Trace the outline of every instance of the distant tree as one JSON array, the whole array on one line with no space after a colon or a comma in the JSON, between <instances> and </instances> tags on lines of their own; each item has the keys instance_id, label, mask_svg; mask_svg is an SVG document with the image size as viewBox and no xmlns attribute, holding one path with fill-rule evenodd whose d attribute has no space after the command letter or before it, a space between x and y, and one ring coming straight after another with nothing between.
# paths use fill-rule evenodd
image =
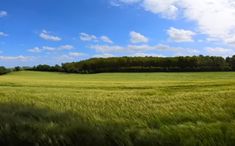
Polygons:
<instances>
[{"instance_id":1,"label":"distant tree","mask_svg":"<svg viewBox=\"0 0 235 146\"><path fill-rule=\"evenodd\" d=\"M57 72L62 72L63 71L61 67L62 66L56 65L54 67L54 71Z\"/></svg>"},{"instance_id":2,"label":"distant tree","mask_svg":"<svg viewBox=\"0 0 235 146\"><path fill-rule=\"evenodd\" d=\"M0 75L6 74L10 72L10 70L2 66L0 66Z\"/></svg>"},{"instance_id":3,"label":"distant tree","mask_svg":"<svg viewBox=\"0 0 235 146\"><path fill-rule=\"evenodd\" d=\"M235 71L235 56L234 54L231 58L229 57L226 58L226 60L229 64L230 67L232 71Z\"/></svg>"},{"instance_id":4,"label":"distant tree","mask_svg":"<svg viewBox=\"0 0 235 146\"><path fill-rule=\"evenodd\" d=\"M16 66L14 69L14 71L21 71L22 70L20 66Z\"/></svg>"},{"instance_id":5,"label":"distant tree","mask_svg":"<svg viewBox=\"0 0 235 146\"><path fill-rule=\"evenodd\" d=\"M58 65L52 66L44 64L42 65L35 66L31 68L27 68L26 70L41 71L56 72L63 72L63 68L62 67Z\"/></svg>"}]
</instances>

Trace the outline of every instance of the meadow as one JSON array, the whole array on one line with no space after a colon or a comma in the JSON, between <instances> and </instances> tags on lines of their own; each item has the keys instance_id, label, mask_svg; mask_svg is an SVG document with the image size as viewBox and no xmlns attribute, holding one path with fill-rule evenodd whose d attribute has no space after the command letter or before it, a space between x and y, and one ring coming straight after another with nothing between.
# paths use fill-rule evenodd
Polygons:
<instances>
[{"instance_id":1,"label":"meadow","mask_svg":"<svg viewBox=\"0 0 235 146\"><path fill-rule=\"evenodd\" d=\"M0 76L0 145L70 145L93 146L184 146L235 146L235 72L214 72L192 73L113 73L91 74L74 74L22 71Z\"/></svg>"}]
</instances>

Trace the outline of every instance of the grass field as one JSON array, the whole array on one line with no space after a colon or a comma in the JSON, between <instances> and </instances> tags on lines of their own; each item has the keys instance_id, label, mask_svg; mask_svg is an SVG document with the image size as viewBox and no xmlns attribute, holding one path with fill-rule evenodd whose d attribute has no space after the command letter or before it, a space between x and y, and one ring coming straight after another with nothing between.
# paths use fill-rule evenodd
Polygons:
<instances>
[{"instance_id":1,"label":"grass field","mask_svg":"<svg viewBox=\"0 0 235 146\"><path fill-rule=\"evenodd\" d=\"M184 145L195 146L208 145L235 146L235 73L230 72L210 73L121 73L84 75L53 73L31 72L15 72L7 75L0 76L0 145L59 145L104 146L108 145L113 146L162 146Z\"/></svg>"}]
</instances>

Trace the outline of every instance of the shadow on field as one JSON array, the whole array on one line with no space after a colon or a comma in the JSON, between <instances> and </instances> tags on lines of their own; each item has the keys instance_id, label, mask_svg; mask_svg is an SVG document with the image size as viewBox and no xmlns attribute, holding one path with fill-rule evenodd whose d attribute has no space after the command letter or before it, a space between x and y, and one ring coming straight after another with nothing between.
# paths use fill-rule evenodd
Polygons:
<instances>
[{"instance_id":1,"label":"shadow on field","mask_svg":"<svg viewBox=\"0 0 235 146\"><path fill-rule=\"evenodd\" d=\"M77 115L70 112L61 113L44 108L39 108L32 105L25 105L13 103L3 104L2 102L0 105L0 144L5 146L10 145L44 145L76 145L89 146L122 145L122 138L118 135L107 134L110 132L108 127L105 131L101 126L96 126L84 120Z\"/></svg>"},{"instance_id":2,"label":"shadow on field","mask_svg":"<svg viewBox=\"0 0 235 146\"><path fill-rule=\"evenodd\" d=\"M204 124L194 125L189 123L185 125L177 125L170 127L164 126L157 129L152 129L148 127L143 127L141 128L136 125L131 125L127 122L116 122L111 120L107 122L90 122L83 117L71 112L65 112L63 113L54 111L47 108L40 108L33 105L25 105L14 103L0 103L0 145L9 146L21 145L28 146L34 145L51 146L59 145L88 146L158 146L202 145L235 145L235 131L232 129L235 128L235 124L229 125L221 123L209 125Z\"/></svg>"}]
</instances>

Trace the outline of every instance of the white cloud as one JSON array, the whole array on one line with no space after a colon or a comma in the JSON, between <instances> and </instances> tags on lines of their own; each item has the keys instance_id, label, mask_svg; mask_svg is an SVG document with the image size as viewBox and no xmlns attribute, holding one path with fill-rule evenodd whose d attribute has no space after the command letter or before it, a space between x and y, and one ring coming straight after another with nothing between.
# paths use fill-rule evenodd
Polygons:
<instances>
[{"instance_id":1,"label":"white cloud","mask_svg":"<svg viewBox=\"0 0 235 146\"><path fill-rule=\"evenodd\" d=\"M185 56L189 55L190 56L195 55L199 55L200 53L200 51L196 49L189 48L175 47L170 46L162 44L157 44L159 45L152 45L154 46L148 45L128 45L127 50L131 51L129 52L134 52L141 53L149 51L161 51L161 53L163 52L174 53L175 56Z\"/></svg>"},{"instance_id":2,"label":"white cloud","mask_svg":"<svg viewBox=\"0 0 235 146\"><path fill-rule=\"evenodd\" d=\"M86 55L84 53L76 52L70 52L68 55L72 57L78 57Z\"/></svg>"},{"instance_id":3,"label":"white cloud","mask_svg":"<svg viewBox=\"0 0 235 146\"><path fill-rule=\"evenodd\" d=\"M167 32L171 40L175 41L176 42L190 42L194 41L193 38L193 37L195 34L195 33L189 30L179 29L177 29L173 27L172 27L168 29Z\"/></svg>"},{"instance_id":4,"label":"white cloud","mask_svg":"<svg viewBox=\"0 0 235 146\"><path fill-rule=\"evenodd\" d=\"M216 42L220 41L216 38L209 37L205 39L207 40L205 41L210 42Z\"/></svg>"},{"instance_id":5,"label":"white cloud","mask_svg":"<svg viewBox=\"0 0 235 146\"><path fill-rule=\"evenodd\" d=\"M27 50L30 52L36 53L40 53L42 50L42 49L38 47L34 47L34 48Z\"/></svg>"},{"instance_id":6,"label":"white cloud","mask_svg":"<svg viewBox=\"0 0 235 146\"><path fill-rule=\"evenodd\" d=\"M139 57L152 56L163 57L165 56L153 53L135 53L133 54L127 55L125 56ZM92 57L97 58L104 58L115 57L115 55L109 53L105 53L103 54L97 54L92 56Z\"/></svg>"},{"instance_id":7,"label":"white cloud","mask_svg":"<svg viewBox=\"0 0 235 146\"><path fill-rule=\"evenodd\" d=\"M133 43L147 43L149 41L148 38L141 34L137 32L133 31L131 31L130 34L131 39L129 40Z\"/></svg>"},{"instance_id":8,"label":"white cloud","mask_svg":"<svg viewBox=\"0 0 235 146\"><path fill-rule=\"evenodd\" d=\"M55 42L63 40L60 38L60 37L49 34L51 33L45 30L43 30L40 34L39 36L43 39L49 41L55 41Z\"/></svg>"},{"instance_id":9,"label":"white cloud","mask_svg":"<svg viewBox=\"0 0 235 146\"><path fill-rule=\"evenodd\" d=\"M235 7L234 0L208 0L188 1L184 0L184 9L185 7L184 13L185 17L190 20L196 22L201 33L206 34L210 37L213 38L217 38L225 42L225 43L229 43L229 41L226 41L227 39L235 36L235 31L234 33L235 25Z\"/></svg>"},{"instance_id":10,"label":"white cloud","mask_svg":"<svg viewBox=\"0 0 235 146\"><path fill-rule=\"evenodd\" d=\"M100 37L98 37L92 34L82 33L80 33L80 40L85 41L91 41L96 42L103 41L103 42L112 44L113 42L109 37L104 35Z\"/></svg>"},{"instance_id":11,"label":"white cloud","mask_svg":"<svg viewBox=\"0 0 235 146\"><path fill-rule=\"evenodd\" d=\"M91 35L86 33L80 33L80 39L83 41L97 41L97 37L95 35Z\"/></svg>"},{"instance_id":12,"label":"white cloud","mask_svg":"<svg viewBox=\"0 0 235 146\"><path fill-rule=\"evenodd\" d=\"M160 15L166 18L173 19L175 19L177 16L177 14L179 10L177 6L176 7L175 3L180 0L111 0L111 5L116 6L120 6L122 4L129 4L127 5L134 4L138 4L138 3L147 11L151 12L155 14L162 14Z\"/></svg>"},{"instance_id":13,"label":"white cloud","mask_svg":"<svg viewBox=\"0 0 235 146\"><path fill-rule=\"evenodd\" d=\"M234 44L234 40L230 39L235 37L235 0L141 0L139 3L145 10L157 14L164 16L162 17L175 18L180 17L185 19L196 23L197 28L201 34L206 34L210 38L215 38L225 43L230 44ZM128 3L128 1L125 2ZM123 1L125 0L120 0Z\"/></svg>"},{"instance_id":14,"label":"white cloud","mask_svg":"<svg viewBox=\"0 0 235 146\"><path fill-rule=\"evenodd\" d=\"M99 54L92 56L95 58L103 58L116 57L112 54L106 53L104 54Z\"/></svg>"},{"instance_id":15,"label":"white cloud","mask_svg":"<svg viewBox=\"0 0 235 146\"><path fill-rule=\"evenodd\" d=\"M225 42L230 45L233 45L234 47L235 43L235 36L231 36L233 37L227 38L226 37Z\"/></svg>"},{"instance_id":16,"label":"white cloud","mask_svg":"<svg viewBox=\"0 0 235 146\"><path fill-rule=\"evenodd\" d=\"M57 60L64 62L69 61L77 61L79 59L84 57L85 56L87 55L85 53L75 52L71 52L69 53L68 54L57 57Z\"/></svg>"},{"instance_id":17,"label":"white cloud","mask_svg":"<svg viewBox=\"0 0 235 146\"><path fill-rule=\"evenodd\" d=\"M57 48L47 46L43 46L42 49L44 51L55 51Z\"/></svg>"},{"instance_id":18,"label":"white cloud","mask_svg":"<svg viewBox=\"0 0 235 146\"><path fill-rule=\"evenodd\" d=\"M156 46L142 45L128 45L127 49L128 47L128 50L135 51L142 51L140 52L145 51L153 50L157 47Z\"/></svg>"},{"instance_id":19,"label":"white cloud","mask_svg":"<svg viewBox=\"0 0 235 146\"><path fill-rule=\"evenodd\" d=\"M169 52L173 53L178 56L183 55L181 56L192 55L199 55L200 53L200 51L196 49L189 48L173 47L167 45L161 44L157 44L159 45L129 45L125 46L113 45L93 45L88 48L90 48L96 50L96 52L99 52L104 54L115 53L125 53L125 54L129 53L133 54L134 53L144 53L150 51L159 51L163 52L167 51L169 54Z\"/></svg>"},{"instance_id":20,"label":"white cloud","mask_svg":"<svg viewBox=\"0 0 235 146\"><path fill-rule=\"evenodd\" d=\"M1 36L4 37L8 36L9 35L3 32L0 32L0 38Z\"/></svg>"},{"instance_id":21,"label":"white cloud","mask_svg":"<svg viewBox=\"0 0 235 146\"><path fill-rule=\"evenodd\" d=\"M116 46L110 45L112 46L108 45L92 45L88 47L95 50L98 52L106 53L109 52L120 52L126 49L121 46L115 45Z\"/></svg>"},{"instance_id":22,"label":"white cloud","mask_svg":"<svg viewBox=\"0 0 235 146\"><path fill-rule=\"evenodd\" d=\"M0 11L0 17L3 17L8 15L9 14L5 11Z\"/></svg>"},{"instance_id":23,"label":"white cloud","mask_svg":"<svg viewBox=\"0 0 235 146\"><path fill-rule=\"evenodd\" d=\"M44 46L40 48L38 47L33 48L28 50L29 52L38 53L45 51L55 51L57 48L46 46Z\"/></svg>"},{"instance_id":24,"label":"white cloud","mask_svg":"<svg viewBox=\"0 0 235 146\"><path fill-rule=\"evenodd\" d=\"M19 56L0 56L0 60L5 61L27 61L31 59L31 57L25 56L21 56L23 55Z\"/></svg>"},{"instance_id":25,"label":"white cloud","mask_svg":"<svg viewBox=\"0 0 235 146\"><path fill-rule=\"evenodd\" d=\"M142 0L111 0L110 3L112 6L119 6L123 3L124 4L132 4L140 2Z\"/></svg>"},{"instance_id":26,"label":"white cloud","mask_svg":"<svg viewBox=\"0 0 235 146\"><path fill-rule=\"evenodd\" d=\"M105 36L101 36L100 39L104 42L112 44L113 42L109 37Z\"/></svg>"},{"instance_id":27,"label":"white cloud","mask_svg":"<svg viewBox=\"0 0 235 146\"><path fill-rule=\"evenodd\" d=\"M156 52L156 50L171 51L175 51L179 49L177 48L171 47L167 45L159 44L157 45L152 45L154 46L148 45L128 45L127 49L131 51L139 52L150 51L155 50Z\"/></svg>"},{"instance_id":28,"label":"white cloud","mask_svg":"<svg viewBox=\"0 0 235 146\"><path fill-rule=\"evenodd\" d=\"M156 14L161 14L163 17L171 19L175 19L177 16L178 11L179 11L177 7L173 4L178 0L144 0L142 5L146 11L149 11Z\"/></svg>"},{"instance_id":29,"label":"white cloud","mask_svg":"<svg viewBox=\"0 0 235 146\"><path fill-rule=\"evenodd\" d=\"M62 45L64 46L60 46L59 45L58 50L70 50L74 49L74 46L70 45Z\"/></svg>"},{"instance_id":30,"label":"white cloud","mask_svg":"<svg viewBox=\"0 0 235 146\"><path fill-rule=\"evenodd\" d=\"M226 57L231 56L235 54L235 51L231 49L224 48L220 48L216 47L217 48L206 48L205 51L206 51L208 55L217 56L221 56Z\"/></svg>"},{"instance_id":31,"label":"white cloud","mask_svg":"<svg viewBox=\"0 0 235 146\"><path fill-rule=\"evenodd\" d=\"M35 47L31 49L28 50L29 52L38 53L46 51L53 52L54 51L69 50L73 49L75 48L71 45L62 45L64 46L54 47L44 46L40 48L39 47Z\"/></svg>"},{"instance_id":32,"label":"white cloud","mask_svg":"<svg viewBox=\"0 0 235 146\"><path fill-rule=\"evenodd\" d=\"M159 57L163 57L165 56L153 53L136 53L128 56L142 57L151 56L156 57L154 56Z\"/></svg>"},{"instance_id":33,"label":"white cloud","mask_svg":"<svg viewBox=\"0 0 235 146\"><path fill-rule=\"evenodd\" d=\"M116 45L93 45L88 48L94 49L98 52L104 53L115 52L140 52L152 50L165 49L165 48L169 49L165 46L161 45L156 46L142 45L128 45L127 47Z\"/></svg>"},{"instance_id":34,"label":"white cloud","mask_svg":"<svg viewBox=\"0 0 235 146\"><path fill-rule=\"evenodd\" d=\"M177 48L178 50L174 52L176 53L172 56L190 56L199 55L203 54L200 50L191 48Z\"/></svg>"},{"instance_id":35,"label":"white cloud","mask_svg":"<svg viewBox=\"0 0 235 146\"><path fill-rule=\"evenodd\" d=\"M136 3L142 1L140 0L119 0L119 2L126 3L127 4L131 4Z\"/></svg>"}]
</instances>

